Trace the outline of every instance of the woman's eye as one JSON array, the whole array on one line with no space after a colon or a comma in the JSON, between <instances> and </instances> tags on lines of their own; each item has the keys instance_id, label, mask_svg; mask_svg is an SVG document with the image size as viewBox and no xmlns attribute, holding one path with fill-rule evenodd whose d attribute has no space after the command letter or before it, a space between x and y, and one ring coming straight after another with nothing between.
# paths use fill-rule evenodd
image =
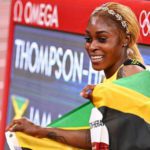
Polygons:
<instances>
[{"instance_id":1,"label":"woman's eye","mask_svg":"<svg viewBox=\"0 0 150 150\"><path fill-rule=\"evenodd\" d=\"M105 38L98 38L98 41L102 43L104 43L108 40Z\"/></svg>"},{"instance_id":2,"label":"woman's eye","mask_svg":"<svg viewBox=\"0 0 150 150\"><path fill-rule=\"evenodd\" d=\"M85 37L85 41L89 43L92 42L92 38L88 37Z\"/></svg>"}]
</instances>

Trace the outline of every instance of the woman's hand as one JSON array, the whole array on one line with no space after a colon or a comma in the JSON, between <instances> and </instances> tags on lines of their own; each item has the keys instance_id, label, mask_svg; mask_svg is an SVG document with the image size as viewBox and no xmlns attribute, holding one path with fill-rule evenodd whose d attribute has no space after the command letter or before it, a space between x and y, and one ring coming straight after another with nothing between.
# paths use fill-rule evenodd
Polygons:
<instances>
[{"instance_id":1,"label":"woman's hand","mask_svg":"<svg viewBox=\"0 0 150 150\"><path fill-rule=\"evenodd\" d=\"M45 136L43 132L42 131L42 127L36 125L32 123L32 122L25 118L20 118L22 119L17 119L12 121L8 127L7 126L6 131L17 132L17 131L26 133L27 134L32 136L41 138Z\"/></svg>"},{"instance_id":2,"label":"woman's hand","mask_svg":"<svg viewBox=\"0 0 150 150\"><path fill-rule=\"evenodd\" d=\"M92 93L95 86L96 85L88 85L86 86L82 89L82 90L80 94L83 98L92 100Z\"/></svg>"},{"instance_id":3,"label":"woman's hand","mask_svg":"<svg viewBox=\"0 0 150 150\"><path fill-rule=\"evenodd\" d=\"M58 142L60 142L71 146L76 147L83 149L91 149L90 129L76 130L68 130L56 128L43 128L34 124L30 121L25 118L20 118L22 119L13 120L11 124L7 127L6 131L17 132L17 131L22 132L35 137L42 138L46 138L54 140Z\"/></svg>"}]
</instances>

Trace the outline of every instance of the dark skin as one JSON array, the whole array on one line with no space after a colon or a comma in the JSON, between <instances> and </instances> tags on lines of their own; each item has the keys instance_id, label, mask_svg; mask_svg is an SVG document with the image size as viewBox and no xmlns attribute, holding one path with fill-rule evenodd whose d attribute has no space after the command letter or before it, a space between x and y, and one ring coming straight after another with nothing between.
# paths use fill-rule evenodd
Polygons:
<instances>
[{"instance_id":1,"label":"dark skin","mask_svg":"<svg viewBox=\"0 0 150 150\"><path fill-rule=\"evenodd\" d=\"M130 41L130 36L124 34L124 38L120 40L119 34L121 29L119 29L115 22L110 19L106 18L99 17L92 17L92 19L90 20L86 30L86 40L85 47L90 58L94 69L100 71L100 70L104 70L104 71L106 78L108 78L112 76L118 69L127 58L127 49L124 45L129 43ZM91 149L90 135L90 131L89 129L85 130L66 130L55 128L43 128L34 124L23 117L22 119L14 120L12 122L7 128L6 130L9 131L14 131L12 132L20 131L35 137L44 138L49 138L56 141L76 147L84 149ZM119 77L123 77L132 75L133 74L137 73L143 70L139 67L130 65L132 66L126 66L122 68L121 67L121 72L119 69ZM83 97L89 99L91 98L92 91L94 89L95 85L89 85L84 88L80 94ZM90 90L91 90L91 92L86 92Z\"/></svg>"},{"instance_id":2,"label":"dark skin","mask_svg":"<svg viewBox=\"0 0 150 150\"><path fill-rule=\"evenodd\" d=\"M85 47L88 53L92 63L92 67L96 70L104 70L104 71L106 78L108 78L112 76L120 66L127 58L127 54L126 50L128 48L124 46L124 44L129 43L130 37L131 36L126 36L124 35L123 39L120 40L119 34L122 31L118 30L118 28L114 23L113 21L107 18L98 18L97 16L92 18L86 30L86 41ZM106 23L105 23L107 20L107 26Z\"/></svg>"},{"instance_id":3,"label":"dark skin","mask_svg":"<svg viewBox=\"0 0 150 150\"><path fill-rule=\"evenodd\" d=\"M89 130L75 130L77 131L71 130L66 130L55 128L44 128L36 125L31 122L28 119L24 118L20 118L22 119L14 120L12 122L7 129L7 130L15 132L18 131L23 132L32 136L40 138L49 138L56 141L69 145L76 147L78 147L84 149L89 149L91 148L90 135ZM81 142L76 142L79 141Z\"/></svg>"}]
</instances>

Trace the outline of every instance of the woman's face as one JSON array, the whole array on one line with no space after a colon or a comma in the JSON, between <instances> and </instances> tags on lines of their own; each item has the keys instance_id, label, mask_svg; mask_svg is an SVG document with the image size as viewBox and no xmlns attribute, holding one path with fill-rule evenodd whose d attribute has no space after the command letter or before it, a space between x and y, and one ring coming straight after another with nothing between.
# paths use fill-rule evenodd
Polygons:
<instances>
[{"instance_id":1,"label":"woman's face","mask_svg":"<svg viewBox=\"0 0 150 150\"><path fill-rule=\"evenodd\" d=\"M102 17L99 17L95 16L94 18L93 16L88 24L86 31L85 39L86 39L85 47L88 53L92 63L93 69L100 71L100 70L104 70L106 77L109 77L113 75L126 58L126 54L125 49L123 45L124 44L124 40L119 38L121 37L119 35L120 33L118 27L114 21L110 19Z\"/></svg>"}]
</instances>

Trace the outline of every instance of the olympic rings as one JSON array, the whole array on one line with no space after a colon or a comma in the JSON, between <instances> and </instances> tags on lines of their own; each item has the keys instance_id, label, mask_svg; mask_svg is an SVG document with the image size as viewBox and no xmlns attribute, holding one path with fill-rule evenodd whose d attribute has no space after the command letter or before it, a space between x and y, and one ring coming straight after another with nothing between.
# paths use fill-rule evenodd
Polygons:
<instances>
[{"instance_id":1,"label":"olympic rings","mask_svg":"<svg viewBox=\"0 0 150 150\"><path fill-rule=\"evenodd\" d=\"M148 36L149 33L150 35L150 12L146 12L146 10L142 10L139 17L139 22L141 29L142 27L142 32L144 36Z\"/></svg>"}]
</instances>

